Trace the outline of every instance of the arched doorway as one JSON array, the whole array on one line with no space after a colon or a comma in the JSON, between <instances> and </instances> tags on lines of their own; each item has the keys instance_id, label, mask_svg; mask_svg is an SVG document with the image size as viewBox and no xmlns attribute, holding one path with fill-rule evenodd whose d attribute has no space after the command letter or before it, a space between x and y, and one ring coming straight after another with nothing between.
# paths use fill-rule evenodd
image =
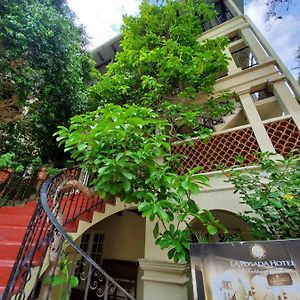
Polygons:
<instances>
[{"instance_id":1,"label":"arched doorway","mask_svg":"<svg viewBox=\"0 0 300 300\"><path fill-rule=\"evenodd\" d=\"M135 298L139 299L143 292L141 279L142 273L139 267L138 259L144 258L145 244L145 219L140 216L136 209L130 209L117 212L97 223L84 232L77 241L81 248L114 279L124 288L130 292ZM84 288L84 284L78 286L78 291L74 292L72 299L80 299ZM78 266L75 274L80 279L80 273L86 273L83 267ZM93 297L92 292L89 297ZM117 295L115 295L118 300Z\"/></svg>"}]
</instances>

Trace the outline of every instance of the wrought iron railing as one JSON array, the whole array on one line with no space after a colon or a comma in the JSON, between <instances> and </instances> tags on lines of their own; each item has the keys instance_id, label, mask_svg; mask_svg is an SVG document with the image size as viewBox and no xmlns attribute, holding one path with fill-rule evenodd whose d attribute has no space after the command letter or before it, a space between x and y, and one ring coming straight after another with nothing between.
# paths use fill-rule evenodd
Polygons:
<instances>
[{"instance_id":1,"label":"wrought iron railing","mask_svg":"<svg viewBox=\"0 0 300 300\"><path fill-rule=\"evenodd\" d=\"M31 198L29 197L36 194L36 188L38 181L36 176L31 176L24 174L18 174L13 172L11 173L7 173L7 177L0 180L0 207L9 205L11 206L22 203L25 203Z\"/></svg>"},{"instance_id":2,"label":"wrought iron railing","mask_svg":"<svg viewBox=\"0 0 300 300\"><path fill-rule=\"evenodd\" d=\"M224 117L234 114L236 108L232 108L232 110L228 111L220 116L216 117L212 117L200 116L199 119L199 123L203 126L207 128L214 129L214 126L224 123ZM221 105L226 105L229 103L227 102L220 102Z\"/></svg>"},{"instance_id":3,"label":"wrought iron railing","mask_svg":"<svg viewBox=\"0 0 300 300\"><path fill-rule=\"evenodd\" d=\"M76 244L66 232L65 227L78 226L78 220L83 219L98 209L102 209L104 204L98 197L93 195L88 187L87 176L78 168L65 170L56 176L49 179L43 184L40 194L40 200L30 222L14 265L7 285L2 296L2 300L11 299L85 299L107 299L112 294L121 296L125 299L130 299L134 300L133 296L111 277Z\"/></svg>"}]
</instances>

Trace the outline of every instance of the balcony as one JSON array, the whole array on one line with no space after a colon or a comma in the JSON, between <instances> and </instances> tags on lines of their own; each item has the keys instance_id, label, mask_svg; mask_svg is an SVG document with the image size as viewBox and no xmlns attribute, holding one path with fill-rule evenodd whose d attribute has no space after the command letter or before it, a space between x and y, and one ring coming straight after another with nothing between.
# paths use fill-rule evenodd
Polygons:
<instances>
[{"instance_id":1,"label":"balcony","mask_svg":"<svg viewBox=\"0 0 300 300\"><path fill-rule=\"evenodd\" d=\"M236 162L236 156L242 156L246 158L245 164L250 164L254 153L261 150L257 141L251 125L245 125L238 128L228 130L222 133L215 133L206 144L198 139L195 139L192 145L181 143L174 143L172 146L173 153L184 155L180 162L183 168L178 168L178 173L181 174L185 173L188 169L192 169L198 166L202 166L203 168L202 173L217 171L217 165L221 164L227 167L233 166ZM284 119L273 121L268 120L264 125L271 141L277 153L281 155L285 156L292 151L298 151L300 154L300 132L297 128L292 118L282 118Z\"/></svg>"},{"instance_id":2,"label":"balcony","mask_svg":"<svg viewBox=\"0 0 300 300\"><path fill-rule=\"evenodd\" d=\"M203 27L203 32L204 32L227 21L233 18L234 16L230 10L224 5L223 1L220 1L220 3L218 6L216 2L215 5L215 6L217 13L217 14L216 18L209 21L203 24L202 29Z\"/></svg>"}]
</instances>

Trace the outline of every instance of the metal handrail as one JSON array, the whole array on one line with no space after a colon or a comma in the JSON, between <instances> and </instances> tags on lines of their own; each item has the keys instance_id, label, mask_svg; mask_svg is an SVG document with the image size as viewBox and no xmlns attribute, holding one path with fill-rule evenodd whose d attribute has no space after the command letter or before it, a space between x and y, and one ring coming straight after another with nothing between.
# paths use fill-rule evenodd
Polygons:
<instances>
[{"instance_id":1,"label":"metal handrail","mask_svg":"<svg viewBox=\"0 0 300 300\"><path fill-rule=\"evenodd\" d=\"M49 178L42 186L40 195L41 195L40 199L42 206L48 217L50 221L51 221L55 228L69 245L75 250L91 265L96 269L108 280L131 300L136 300L110 276L85 252L77 245L74 242L66 232L63 227L58 221L50 208L48 204L48 197L47 193L51 184L53 180L53 178Z\"/></svg>"},{"instance_id":2,"label":"metal handrail","mask_svg":"<svg viewBox=\"0 0 300 300\"><path fill-rule=\"evenodd\" d=\"M63 246L68 246L68 249L73 249L74 259L73 258L67 272L69 279L61 289L65 293L65 287L70 295L73 292L81 292L81 289L73 290L74 286L71 285L71 278L79 280L82 288L85 279L84 291L84 300L88 300L88 294L92 292L96 293L96 297L107 300L109 295L117 292L127 299L135 300L133 296L129 293L111 277L85 252L78 246L72 240L63 227L71 225L73 221L76 224L82 215L88 212L92 212L99 208L102 208L103 203L97 197L89 195L88 181L85 174L78 168L64 170L59 174L48 179L43 185L40 191L40 198L24 236L20 249L11 272L9 279L2 296L1 300L16 299L20 300L27 299L36 299L37 295L41 295L42 299L49 299L52 290L55 289L54 278L58 276L62 276L60 269L64 259L69 260L69 256ZM79 264L89 266L88 271L84 268L78 279L75 275ZM43 280L42 288L38 283L42 275L47 281ZM62 299L68 298L66 294ZM81 196L81 201L77 200Z\"/></svg>"}]
</instances>

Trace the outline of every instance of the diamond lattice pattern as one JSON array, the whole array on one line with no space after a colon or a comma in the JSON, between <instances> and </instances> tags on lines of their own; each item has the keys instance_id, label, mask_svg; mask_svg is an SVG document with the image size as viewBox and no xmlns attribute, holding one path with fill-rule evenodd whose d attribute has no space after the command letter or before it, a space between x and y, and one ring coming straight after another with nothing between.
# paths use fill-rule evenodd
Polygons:
<instances>
[{"instance_id":1,"label":"diamond lattice pattern","mask_svg":"<svg viewBox=\"0 0 300 300\"><path fill-rule=\"evenodd\" d=\"M293 150L300 153L300 132L297 127L292 118L279 121L270 123L265 125L266 130L270 138L277 153L284 156Z\"/></svg>"},{"instance_id":2,"label":"diamond lattice pattern","mask_svg":"<svg viewBox=\"0 0 300 300\"><path fill-rule=\"evenodd\" d=\"M195 140L193 145L179 144L173 144L172 149L173 153L183 154L185 157L180 160L182 168L178 169L178 173L183 174L189 169L199 166L203 167L202 172L210 172L216 170L216 164L222 164L228 167L234 165L236 162L235 158L238 154L247 158L245 164L249 163L254 152L259 151L259 146L254 135L252 128L246 128L222 134L211 137L207 143L204 143L199 140Z\"/></svg>"}]
</instances>

